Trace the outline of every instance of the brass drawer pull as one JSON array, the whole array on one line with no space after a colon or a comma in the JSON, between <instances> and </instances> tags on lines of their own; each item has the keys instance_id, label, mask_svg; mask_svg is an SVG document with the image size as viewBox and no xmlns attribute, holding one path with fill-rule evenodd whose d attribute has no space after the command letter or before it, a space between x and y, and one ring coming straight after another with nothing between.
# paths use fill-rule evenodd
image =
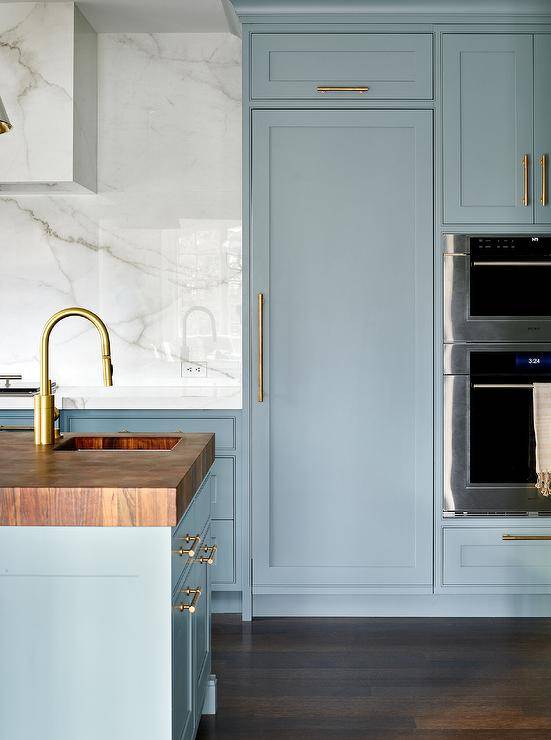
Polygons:
<instances>
[{"instance_id":1,"label":"brass drawer pull","mask_svg":"<svg viewBox=\"0 0 551 740\"><path fill-rule=\"evenodd\" d=\"M542 154L540 159L541 175L541 191L540 202L542 206L546 206L548 201L547 184L547 154Z\"/></svg>"},{"instance_id":2,"label":"brass drawer pull","mask_svg":"<svg viewBox=\"0 0 551 740\"><path fill-rule=\"evenodd\" d=\"M194 536L187 534L182 538L178 538L183 540L187 543L193 542L193 547L185 549L183 546L176 550L172 550L173 554L177 554L180 556L186 555L191 558L195 557L196 553L196 547L200 542L202 538L198 535Z\"/></svg>"},{"instance_id":3,"label":"brass drawer pull","mask_svg":"<svg viewBox=\"0 0 551 740\"><path fill-rule=\"evenodd\" d=\"M184 593L189 596L193 594L193 598L190 604L181 603L174 606L174 608L181 612L188 611L193 614L196 611L197 605L201 596L201 589L197 588L186 588L180 593Z\"/></svg>"},{"instance_id":4,"label":"brass drawer pull","mask_svg":"<svg viewBox=\"0 0 551 740\"><path fill-rule=\"evenodd\" d=\"M501 536L503 541L551 541L551 535L517 535L505 534Z\"/></svg>"},{"instance_id":5,"label":"brass drawer pull","mask_svg":"<svg viewBox=\"0 0 551 740\"><path fill-rule=\"evenodd\" d=\"M351 92L364 93L369 91L369 87L365 86L317 86L317 92L322 93L345 92Z\"/></svg>"},{"instance_id":6,"label":"brass drawer pull","mask_svg":"<svg viewBox=\"0 0 551 740\"><path fill-rule=\"evenodd\" d=\"M528 154L525 154L522 159L523 171L523 197L522 202L523 206L529 206L529 158Z\"/></svg>"},{"instance_id":7,"label":"brass drawer pull","mask_svg":"<svg viewBox=\"0 0 551 740\"><path fill-rule=\"evenodd\" d=\"M205 546L201 549L206 553L207 553L207 557L203 557L199 558L199 562L204 563L208 565L213 565L215 562L215 557L217 550L217 545L215 544L211 546Z\"/></svg>"}]
</instances>

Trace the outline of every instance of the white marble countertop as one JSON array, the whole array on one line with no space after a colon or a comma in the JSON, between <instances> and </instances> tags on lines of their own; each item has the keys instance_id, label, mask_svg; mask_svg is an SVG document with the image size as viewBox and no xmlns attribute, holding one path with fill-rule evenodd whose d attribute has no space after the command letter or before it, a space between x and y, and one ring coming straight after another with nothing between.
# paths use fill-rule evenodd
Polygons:
<instances>
[{"instance_id":1,"label":"white marble countertop","mask_svg":"<svg viewBox=\"0 0 551 740\"><path fill-rule=\"evenodd\" d=\"M100 387L59 387L56 392L56 405L61 409L121 409L202 410L240 410L242 406L242 396L240 387L191 386L181 387L120 387L106 388ZM33 397L14 397L0 395L0 410L33 409Z\"/></svg>"}]
</instances>

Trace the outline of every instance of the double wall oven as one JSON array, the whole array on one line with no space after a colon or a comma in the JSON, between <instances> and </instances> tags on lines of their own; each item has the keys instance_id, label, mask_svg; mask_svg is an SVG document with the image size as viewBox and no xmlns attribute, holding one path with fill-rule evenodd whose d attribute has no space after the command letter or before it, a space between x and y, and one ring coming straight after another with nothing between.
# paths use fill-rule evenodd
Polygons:
<instances>
[{"instance_id":1,"label":"double wall oven","mask_svg":"<svg viewBox=\"0 0 551 740\"><path fill-rule=\"evenodd\" d=\"M444 269L444 516L551 515L551 499L541 496L534 485L536 478L532 391L533 382L551 382L551 236L445 236Z\"/></svg>"}]
</instances>

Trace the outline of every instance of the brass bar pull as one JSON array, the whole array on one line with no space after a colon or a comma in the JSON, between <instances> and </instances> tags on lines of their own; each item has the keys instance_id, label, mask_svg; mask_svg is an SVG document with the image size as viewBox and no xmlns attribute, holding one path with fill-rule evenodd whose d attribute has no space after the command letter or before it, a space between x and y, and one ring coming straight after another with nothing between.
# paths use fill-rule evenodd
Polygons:
<instances>
[{"instance_id":1,"label":"brass bar pull","mask_svg":"<svg viewBox=\"0 0 551 740\"><path fill-rule=\"evenodd\" d=\"M201 596L201 589L197 588L186 588L180 593L184 593L189 596L193 594L193 598L190 604L182 603L178 604L173 607L174 608L181 612L188 611L193 614L196 610L198 602Z\"/></svg>"},{"instance_id":2,"label":"brass bar pull","mask_svg":"<svg viewBox=\"0 0 551 740\"><path fill-rule=\"evenodd\" d=\"M544 261L516 261L512 260L508 261L481 261L473 260L472 265L476 267L547 267L551 267L551 261L548 262Z\"/></svg>"},{"instance_id":3,"label":"brass bar pull","mask_svg":"<svg viewBox=\"0 0 551 740\"><path fill-rule=\"evenodd\" d=\"M482 383L484 384L477 383L473 383L472 388L477 390L482 389L533 389L533 383L520 383L516 384L498 383Z\"/></svg>"},{"instance_id":4,"label":"brass bar pull","mask_svg":"<svg viewBox=\"0 0 551 740\"><path fill-rule=\"evenodd\" d=\"M35 427L24 425L0 425L0 431L33 431Z\"/></svg>"},{"instance_id":5,"label":"brass bar pull","mask_svg":"<svg viewBox=\"0 0 551 740\"><path fill-rule=\"evenodd\" d=\"M548 202L547 181L547 154L542 154L540 159L541 175L541 193L540 202L542 206L546 206Z\"/></svg>"},{"instance_id":6,"label":"brass bar pull","mask_svg":"<svg viewBox=\"0 0 551 740\"><path fill-rule=\"evenodd\" d=\"M264 359L263 336L263 327L264 323L263 319L264 299L263 293L259 293L258 296L258 387L257 398L258 402L263 402L264 398L264 384L263 380L264 370Z\"/></svg>"},{"instance_id":7,"label":"brass bar pull","mask_svg":"<svg viewBox=\"0 0 551 740\"><path fill-rule=\"evenodd\" d=\"M205 563L208 565L213 565L215 562L215 557L217 550L217 544L210 546L205 546L202 548L205 553L207 553L207 557L203 557L199 558L199 562L204 564Z\"/></svg>"},{"instance_id":8,"label":"brass bar pull","mask_svg":"<svg viewBox=\"0 0 551 740\"><path fill-rule=\"evenodd\" d=\"M525 154L522 159L523 169L523 196L522 203L525 207L529 205L529 158L528 154Z\"/></svg>"},{"instance_id":9,"label":"brass bar pull","mask_svg":"<svg viewBox=\"0 0 551 740\"><path fill-rule=\"evenodd\" d=\"M187 534L184 538L178 538L184 540L187 544L193 542L193 546L187 549L182 546L176 550L172 550L173 554L177 554L182 557L182 556L186 555L191 558L195 557L196 553L196 547L200 542L202 538L198 535L194 536Z\"/></svg>"},{"instance_id":10,"label":"brass bar pull","mask_svg":"<svg viewBox=\"0 0 551 740\"><path fill-rule=\"evenodd\" d=\"M369 87L365 86L317 86L317 92L322 93L345 92L351 92L364 93L369 91Z\"/></svg>"},{"instance_id":11,"label":"brass bar pull","mask_svg":"<svg viewBox=\"0 0 551 740\"><path fill-rule=\"evenodd\" d=\"M517 535L505 534L501 537L503 541L551 541L551 535Z\"/></svg>"}]
</instances>

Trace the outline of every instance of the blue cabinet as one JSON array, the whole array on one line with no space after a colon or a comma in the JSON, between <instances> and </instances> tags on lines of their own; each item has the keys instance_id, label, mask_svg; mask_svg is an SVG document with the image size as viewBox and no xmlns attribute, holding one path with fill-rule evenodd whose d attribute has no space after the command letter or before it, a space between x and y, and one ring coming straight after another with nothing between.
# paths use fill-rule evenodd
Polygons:
<instances>
[{"instance_id":1,"label":"blue cabinet","mask_svg":"<svg viewBox=\"0 0 551 740\"><path fill-rule=\"evenodd\" d=\"M533 137L533 37L529 34L482 34L443 34L443 67L442 92L444 223L482 223L495 224L532 223L534 197L533 176L534 170Z\"/></svg>"},{"instance_id":2,"label":"blue cabinet","mask_svg":"<svg viewBox=\"0 0 551 740\"><path fill-rule=\"evenodd\" d=\"M309 588L369 587L373 589L432 587L432 368L432 264L432 112L419 110L254 110L252 116L252 224L254 308L257 294L264 294L264 401L252 401L253 594L292 588L306 594ZM257 359L259 336L255 331L252 356Z\"/></svg>"},{"instance_id":3,"label":"blue cabinet","mask_svg":"<svg viewBox=\"0 0 551 740\"><path fill-rule=\"evenodd\" d=\"M211 577L212 567L208 557L213 544L211 533L211 514L213 499L213 479L209 475L196 495L192 504L174 531L172 538L172 583L176 582L173 592L172 611L172 661L173 717L172 740L192 740L201 717L211 668Z\"/></svg>"},{"instance_id":4,"label":"blue cabinet","mask_svg":"<svg viewBox=\"0 0 551 740\"><path fill-rule=\"evenodd\" d=\"M551 163L551 34L537 34L534 38L534 89L535 93L534 144L536 174L535 181L535 193L536 223L541 224L551 224L551 209L549 189L549 175Z\"/></svg>"},{"instance_id":5,"label":"blue cabinet","mask_svg":"<svg viewBox=\"0 0 551 740\"><path fill-rule=\"evenodd\" d=\"M240 437L239 418L235 412L220 412L214 411L200 412L147 410L63 410L62 415L62 426L64 431L83 433L112 432L169 432L174 431L215 433L216 459L211 471L210 479L212 487L212 538L218 548L218 556L212 568L212 590L222 592L239 592L242 586L240 577L241 545L237 538L240 530L240 508L241 504L240 481ZM222 609L227 609L227 600L222 594L221 598ZM24 423L19 420L13 423Z\"/></svg>"}]
</instances>

